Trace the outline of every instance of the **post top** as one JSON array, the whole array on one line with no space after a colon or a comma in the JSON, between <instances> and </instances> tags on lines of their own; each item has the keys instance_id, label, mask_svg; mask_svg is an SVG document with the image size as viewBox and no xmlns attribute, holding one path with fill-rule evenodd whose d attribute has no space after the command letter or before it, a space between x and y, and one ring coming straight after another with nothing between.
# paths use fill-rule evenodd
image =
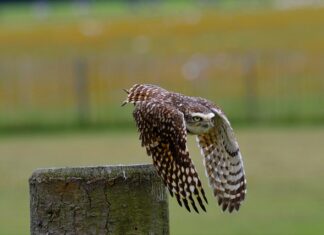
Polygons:
<instances>
[{"instance_id":1,"label":"post top","mask_svg":"<svg viewBox=\"0 0 324 235\"><path fill-rule=\"evenodd\" d=\"M35 181L40 182L47 181L50 179L64 180L69 179L97 180L102 179L117 178L122 177L126 179L140 173L143 176L148 175L153 176L157 175L154 166L151 164L136 164L132 165L114 165L94 166L74 167L52 168L46 168L36 169L32 174L29 180L31 182Z\"/></svg>"}]
</instances>

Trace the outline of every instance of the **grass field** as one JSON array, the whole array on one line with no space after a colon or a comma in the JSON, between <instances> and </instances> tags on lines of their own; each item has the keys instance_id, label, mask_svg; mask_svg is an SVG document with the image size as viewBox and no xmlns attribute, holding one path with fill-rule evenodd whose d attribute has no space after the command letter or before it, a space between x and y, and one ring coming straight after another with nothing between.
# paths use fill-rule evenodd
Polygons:
<instances>
[{"instance_id":1,"label":"grass field","mask_svg":"<svg viewBox=\"0 0 324 235\"><path fill-rule=\"evenodd\" d=\"M323 200L324 190L322 181L324 174L323 152L324 128L308 129L302 128L270 129L258 128L237 130L237 134L244 157L248 183L248 192L247 199L239 213L229 215L222 213L213 199L205 178L199 151L193 138L189 138L189 148L204 185L209 199L208 212L197 215L177 206L176 201L170 198L170 222L171 234L193 235L198 234L287 234L324 234L324 204ZM28 135L0 137L0 234L12 235L23 234L29 234L29 212L28 179L34 169L42 167L119 164L152 162L140 146L135 130L126 132L93 132L81 133Z\"/></svg>"}]
</instances>

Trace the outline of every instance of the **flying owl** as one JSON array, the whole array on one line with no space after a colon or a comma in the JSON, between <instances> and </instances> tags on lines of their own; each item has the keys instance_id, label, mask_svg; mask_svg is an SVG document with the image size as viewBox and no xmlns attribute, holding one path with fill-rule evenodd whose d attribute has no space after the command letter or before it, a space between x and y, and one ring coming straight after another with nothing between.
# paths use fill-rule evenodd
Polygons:
<instances>
[{"instance_id":1,"label":"flying owl","mask_svg":"<svg viewBox=\"0 0 324 235\"><path fill-rule=\"evenodd\" d=\"M204 211L206 211L204 201L208 203L205 193L192 160L191 160L187 146L187 134L197 135L197 141L204 159L205 171L209 180L209 184L223 211L227 211L239 210L241 204L245 197L246 191L246 181L242 158L233 130L225 114L216 106L211 102L202 98L185 96L181 94L168 91L155 85L143 84L136 84L128 90L124 90L129 94L123 104L132 103L136 106L133 115L140 134L141 145L146 147L147 154L153 158L153 163L159 175L170 192L171 196L175 196L180 206L184 205L189 212L191 206L198 214L197 202Z\"/></svg>"}]
</instances>

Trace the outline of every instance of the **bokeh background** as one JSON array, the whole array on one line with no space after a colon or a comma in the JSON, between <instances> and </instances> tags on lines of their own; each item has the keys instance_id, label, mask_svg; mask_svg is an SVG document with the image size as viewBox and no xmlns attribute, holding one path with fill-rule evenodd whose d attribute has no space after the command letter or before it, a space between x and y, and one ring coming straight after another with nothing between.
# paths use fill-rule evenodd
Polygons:
<instances>
[{"instance_id":1,"label":"bokeh background","mask_svg":"<svg viewBox=\"0 0 324 235\"><path fill-rule=\"evenodd\" d=\"M131 87L135 83L154 83L167 89L195 96L201 96L212 100L222 108L232 122L243 153L248 182L248 193L247 198L239 213L229 215L221 213L204 177L202 159L193 137L189 138L189 150L209 195L208 213L198 214L189 213L170 198L170 234L324 234L324 123L324 2L319 0L265 0L243 1L229 0L207 1L45 1L0 1L0 234L29 234L29 209L28 178L35 168L47 167L151 163L150 159L140 145L132 117L132 107L119 107L126 96L122 89Z\"/></svg>"}]
</instances>

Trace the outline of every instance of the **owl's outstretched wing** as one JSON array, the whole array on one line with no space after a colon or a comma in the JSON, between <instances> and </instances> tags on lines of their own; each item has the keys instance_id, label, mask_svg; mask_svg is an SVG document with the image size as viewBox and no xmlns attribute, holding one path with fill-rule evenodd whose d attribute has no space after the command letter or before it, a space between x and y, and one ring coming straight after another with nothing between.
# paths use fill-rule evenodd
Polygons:
<instances>
[{"instance_id":1,"label":"owl's outstretched wing","mask_svg":"<svg viewBox=\"0 0 324 235\"><path fill-rule=\"evenodd\" d=\"M202 154L204 157L204 162L206 170L206 174L209 179L209 183L213 190L214 194L218 198L218 202L224 212L227 208L230 213L235 209L238 210L245 197L246 191L246 181L242 158L237 141L230 123L224 113L219 109L215 107L211 107L211 110L215 113L214 126L208 133L202 134L197 136L197 140L201 149Z\"/></svg>"},{"instance_id":2,"label":"owl's outstretched wing","mask_svg":"<svg viewBox=\"0 0 324 235\"><path fill-rule=\"evenodd\" d=\"M207 203L206 197L197 173L189 155L186 144L187 134L183 114L172 106L157 100L137 102L133 114L138 128L140 132L140 138L142 142L142 146L146 147L148 155L152 156L154 165L158 173L169 190L171 195L175 195L180 206L184 204L188 211L190 211L188 200L196 212L198 212L193 195L203 210L206 211L204 204L201 198L201 195Z\"/></svg>"}]
</instances>

